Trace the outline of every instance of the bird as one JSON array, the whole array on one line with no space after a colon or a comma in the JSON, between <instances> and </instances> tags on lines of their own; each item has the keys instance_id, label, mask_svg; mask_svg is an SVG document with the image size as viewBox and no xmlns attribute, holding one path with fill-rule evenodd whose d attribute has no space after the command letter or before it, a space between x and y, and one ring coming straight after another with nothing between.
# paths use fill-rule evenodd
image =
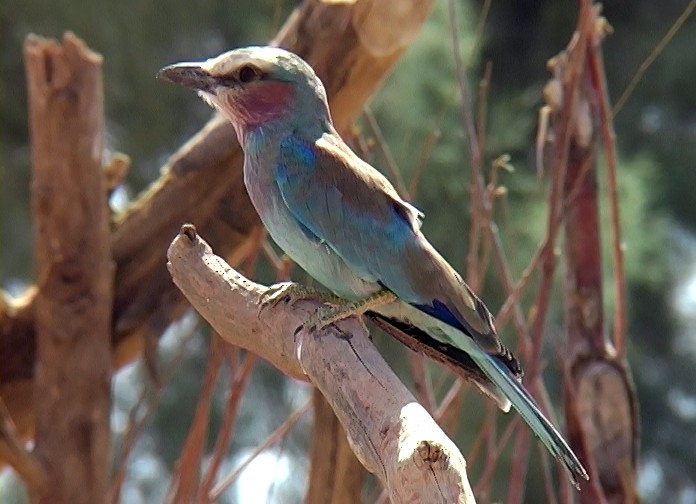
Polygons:
<instances>
[{"instance_id":1,"label":"bird","mask_svg":"<svg viewBox=\"0 0 696 504\"><path fill-rule=\"evenodd\" d=\"M334 128L324 86L310 65L298 55L278 47L257 46L234 49L204 61L178 63L161 68L156 77L196 91L199 96L231 122L244 153L244 182L252 203L271 237L289 257L332 293L331 305L322 306L303 328L316 329L355 314L371 313L385 325L410 335L455 365L506 413L513 406L545 446L561 462L572 484L578 488L578 479L590 479L584 467L553 424L544 415L523 385L521 363L498 338L491 313L457 272L430 243L421 231L423 213L399 195L391 183L376 169L355 154ZM307 297L313 291L291 283L280 286L264 302Z\"/></svg>"}]
</instances>

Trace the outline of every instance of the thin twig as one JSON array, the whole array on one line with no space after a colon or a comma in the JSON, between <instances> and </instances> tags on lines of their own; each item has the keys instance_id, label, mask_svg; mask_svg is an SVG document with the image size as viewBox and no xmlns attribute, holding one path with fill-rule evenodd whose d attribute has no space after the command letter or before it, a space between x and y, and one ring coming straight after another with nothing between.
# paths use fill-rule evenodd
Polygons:
<instances>
[{"instance_id":1,"label":"thin twig","mask_svg":"<svg viewBox=\"0 0 696 504\"><path fill-rule=\"evenodd\" d=\"M490 220L487 228L493 251L493 255L498 273L504 289L507 295L511 296L514 291L512 276L501 239L499 234L497 225ZM529 328L519 301L512 304L513 316L513 322L517 332L518 338L518 342L522 348L522 354L528 357L529 333Z\"/></svg>"},{"instance_id":2,"label":"thin twig","mask_svg":"<svg viewBox=\"0 0 696 504\"><path fill-rule=\"evenodd\" d=\"M5 455L7 461L22 479L27 486L30 492L39 491L45 484L47 480L47 476L46 472L39 461L24 445L8 410L0 396L0 441L4 442L7 448Z\"/></svg>"},{"instance_id":3,"label":"thin twig","mask_svg":"<svg viewBox=\"0 0 696 504\"><path fill-rule=\"evenodd\" d=\"M261 226L256 230L252 231L251 239L253 244L248 252L246 257L243 262L243 267L240 269L250 276L256 269L260 257L263 250L264 241L266 240L267 234L265 227Z\"/></svg>"},{"instance_id":4,"label":"thin twig","mask_svg":"<svg viewBox=\"0 0 696 504\"><path fill-rule=\"evenodd\" d=\"M119 461L116 465L116 472L112 478L112 482L110 490L110 503L117 504L121 501L120 497L120 493L126 474L127 461L137 441L154 414L159 398L159 393L157 392L152 396L147 395L150 390L145 384L141 389L140 393L134 405L130 410L128 424L124 433ZM138 413L142 408L146 408L144 414L138 419Z\"/></svg>"},{"instance_id":5,"label":"thin twig","mask_svg":"<svg viewBox=\"0 0 696 504\"><path fill-rule=\"evenodd\" d=\"M233 484L240 475L253 460L260 454L284 438L291 428L299 421L301 417L311 409L311 398L304 403L304 405L295 411L272 433L268 436L264 442L257 446L244 462L226 476L213 488L209 494L209 499L215 501L229 486Z\"/></svg>"},{"instance_id":6,"label":"thin twig","mask_svg":"<svg viewBox=\"0 0 696 504\"><path fill-rule=\"evenodd\" d=\"M486 137L487 115L488 94L490 89L490 84L492 73L492 63L489 61L485 63L483 76L479 83L479 91L477 103L476 123L476 127L478 138L479 152L483 152L485 147Z\"/></svg>"},{"instance_id":7,"label":"thin twig","mask_svg":"<svg viewBox=\"0 0 696 504\"><path fill-rule=\"evenodd\" d=\"M164 375L159 387L152 391L148 385L144 384L136 401L129 413L129 420L124 432L121 451L118 461L115 465L117 469L112 479L112 483L109 492L111 504L116 504L120 503L120 492L126 476L126 463L136 443L154 415L163 391L171 381L176 370L180 368L180 364L186 354L185 349L188 343L197 332L201 324L197 322L182 339ZM145 410L138 419L138 414L143 409Z\"/></svg>"},{"instance_id":8,"label":"thin twig","mask_svg":"<svg viewBox=\"0 0 696 504\"><path fill-rule=\"evenodd\" d=\"M471 55L475 55L480 48L483 38L483 34L490 9L493 0L484 0L484 3L481 8L478 19L474 34L474 42L472 45Z\"/></svg>"},{"instance_id":9,"label":"thin twig","mask_svg":"<svg viewBox=\"0 0 696 504\"><path fill-rule=\"evenodd\" d=\"M484 218L488 223L487 228L492 234L493 243L497 261L501 265L505 265L502 271L504 284L511 286L512 282L500 242L496 244L497 229L492 222L492 213L490 199L486 198L481 165L481 152L471 106L472 99L458 45L459 35L457 21L456 8L453 0L449 0L448 4L453 43L453 49L458 80L461 96L461 104L460 111L467 135L472 167L472 202L471 209L472 213L470 235L469 252L467 258L467 281L471 278L477 279L479 262L477 257L479 232L472 230L484 225ZM522 336L526 333L523 329L519 315L516 320ZM518 316L521 312L521 308L517 304L515 308Z\"/></svg>"},{"instance_id":10,"label":"thin twig","mask_svg":"<svg viewBox=\"0 0 696 504\"><path fill-rule=\"evenodd\" d=\"M421 353L409 351L408 356L413 382L413 389L414 394L418 400L428 412L432 414L435 404L435 399L431 382L429 378L429 374L427 370L425 356Z\"/></svg>"},{"instance_id":11,"label":"thin twig","mask_svg":"<svg viewBox=\"0 0 696 504\"><path fill-rule=\"evenodd\" d=\"M417 194L421 177L435 147L442 136L441 132L436 126L426 138L422 145L414 171L409 181L408 191L414 199Z\"/></svg>"},{"instance_id":12,"label":"thin twig","mask_svg":"<svg viewBox=\"0 0 696 504\"><path fill-rule=\"evenodd\" d=\"M543 257L544 252L549 248L552 240L558 232L568 206L578 194L581 186L580 182L592 165L588 163L583 169L582 175L571 190L563 203L563 211L560 212L550 228L547 228L547 232L541 244L538 246L514 287L497 313L495 317L496 325L499 329L505 326L512 311L516 303L519 303L519 298L528 285L533 273L537 270Z\"/></svg>"},{"instance_id":13,"label":"thin twig","mask_svg":"<svg viewBox=\"0 0 696 504\"><path fill-rule=\"evenodd\" d=\"M248 353L245 358L241 366L236 371L233 379L229 386L229 392L227 400L227 405L224 414L222 423L217 437L208 468L200 486L198 497L199 504L205 503L209 502L208 498L216 476L223 459L227 453L231 436L235 426L240 404L241 404L241 398L251 377L254 368L258 358L253 354Z\"/></svg>"},{"instance_id":14,"label":"thin twig","mask_svg":"<svg viewBox=\"0 0 696 504\"><path fill-rule=\"evenodd\" d=\"M436 115L434 123L430 133L425 139L421 148L417 163L409 180L408 191L411 197L415 199L419 186L419 182L431 156L434 148L442 136L440 126L441 126L454 98L456 89L453 88L448 94L443 105Z\"/></svg>"},{"instance_id":15,"label":"thin twig","mask_svg":"<svg viewBox=\"0 0 696 504\"><path fill-rule=\"evenodd\" d=\"M471 183L470 187L471 199L470 209L471 213L469 233L469 245L466 262L466 278L469 283L478 284L479 269L478 264L478 252L482 214L486 214L485 202L481 193L483 186L483 181L481 161L481 155L475 121L473 116L472 107L473 100L466 76L465 69L459 45L460 37L457 10L454 0L448 0L448 10L452 40L452 47L456 73L460 94L460 112L467 139L471 163Z\"/></svg>"},{"instance_id":16,"label":"thin twig","mask_svg":"<svg viewBox=\"0 0 696 504\"><path fill-rule=\"evenodd\" d=\"M487 405L486 410L485 418L482 423L482 427L478 433L467 455L467 460L470 465L475 464L480 453L488 450L486 449L489 445L489 440L496 434L493 432L496 428L496 424L493 411L491 407L493 405Z\"/></svg>"},{"instance_id":17,"label":"thin twig","mask_svg":"<svg viewBox=\"0 0 696 504\"><path fill-rule=\"evenodd\" d=\"M515 432L517 431L522 424L521 418L517 416L512 418L500 436L496 439L489 440L487 444L486 458L482 475L476 488L478 492L491 492L489 490L497 463L502 453ZM488 412L487 423L494 423L493 415L498 414L492 406Z\"/></svg>"},{"instance_id":18,"label":"thin twig","mask_svg":"<svg viewBox=\"0 0 696 504\"><path fill-rule=\"evenodd\" d=\"M536 447L540 458L543 476L545 500L547 504L557 504L558 502L554 488L551 472L551 468L549 458L545 452L545 448L540 443L536 443Z\"/></svg>"},{"instance_id":19,"label":"thin twig","mask_svg":"<svg viewBox=\"0 0 696 504\"><path fill-rule=\"evenodd\" d=\"M553 178L549 198L550 206L547 224L546 246L542 252L542 275L535 304L535 311L531 325L532 346L528 374L533 382L536 378L539 368L546 315L551 297L553 275L556 263L553 249L556 234L551 232L561 217L563 205L562 192L572 131L571 121L581 76L584 68L587 42L593 28L593 11L589 0L582 0L578 24L573 43L573 48L569 50L566 74L567 78L564 83L562 112L559 116L558 137L555 146L552 167Z\"/></svg>"},{"instance_id":20,"label":"thin twig","mask_svg":"<svg viewBox=\"0 0 696 504\"><path fill-rule=\"evenodd\" d=\"M435 418L445 427L451 431L455 428L456 423L462 410L462 406L467 394L471 389L471 387L464 387L464 379L458 378L452 385L448 391L440 406L435 414Z\"/></svg>"},{"instance_id":21,"label":"thin twig","mask_svg":"<svg viewBox=\"0 0 696 504\"><path fill-rule=\"evenodd\" d=\"M221 348L222 342L217 335L214 335L210 342L208 366L201 388L200 396L194 412L194 416L181 452L171 479L165 502L170 503L191 502L196 494L196 488L199 484L201 458L207 440L210 412L218 377L222 362Z\"/></svg>"},{"instance_id":22,"label":"thin twig","mask_svg":"<svg viewBox=\"0 0 696 504\"><path fill-rule=\"evenodd\" d=\"M530 433L530 429L522 429L517 433L516 442L513 449L508 491L505 502L509 504L521 504L525 493L526 475L528 468Z\"/></svg>"},{"instance_id":23,"label":"thin twig","mask_svg":"<svg viewBox=\"0 0 696 504\"><path fill-rule=\"evenodd\" d=\"M391 179L396 187L397 191L401 197L408 198L408 194L406 186L399 168L388 145L385 140L380 127L368 105L364 110L364 116L382 156L384 160Z\"/></svg>"},{"instance_id":24,"label":"thin twig","mask_svg":"<svg viewBox=\"0 0 696 504\"><path fill-rule=\"evenodd\" d=\"M266 236L262 243L262 248L264 255L269 262L272 267L277 271L283 268L283 260L275 251L269 240L268 236Z\"/></svg>"},{"instance_id":25,"label":"thin twig","mask_svg":"<svg viewBox=\"0 0 696 504\"><path fill-rule=\"evenodd\" d=\"M466 76L465 68L459 45L460 37L457 10L454 0L448 0L448 11L452 36L452 44L457 80L459 87L461 103L460 104L460 112L467 137L472 165L472 178L482 181L481 159L481 155L477 138L476 123L472 114L472 105L473 101L471 91Z\"/></svg>"},{"instance_id":26,"label":"thin twig","mask_svg":"<svg viewBox=\"0 0 696 504\"><path fill-rule=\"evenodd\" d=\"M625 350L625 339L627 327L626 286L623 246L622 241L618 192L617 169L616 138L611 111L602 55L598 43L593 43L588 53L588 61L591 78L598 100L597 106L600 118L605 161L607 166L607 186L609 202L611 243L614 275L613 280L615 303L614 334L614 345L618 355L623 355ZM696 1L692 1L692 11ZM602 36L596 32L595 36Z\"/></svg>"},{"instance_id":27,"label":"thin twig","mask_svg":"<svg viewBox=\"0 0 696 504\"><path fill-rule=\"evenodd\" d=\"M639 67L617 101L612 111L611 115L614 117L619 114L626 102L633 92L645 73L675 36L690 16L696 7L696 0L691 0L687 6L660 41L652 50L645 60L641 63Z\"/></svg>"}]
</instances>

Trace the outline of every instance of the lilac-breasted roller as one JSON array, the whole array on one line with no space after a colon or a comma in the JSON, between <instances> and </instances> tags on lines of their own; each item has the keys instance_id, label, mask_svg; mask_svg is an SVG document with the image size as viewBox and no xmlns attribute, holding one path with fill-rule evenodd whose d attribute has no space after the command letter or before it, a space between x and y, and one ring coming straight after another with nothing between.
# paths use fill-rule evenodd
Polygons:
<instances>
[{"instance_id":1,"label":"lilac-breasted roller","mask_svg":"<svg viewBox=\"0 0 696 504\"><path fill-rule=\"evenodd\" d=\"M587 472L559 433L544 416L522 384L520 363L497 337L490 312L420 231L422 213L401 198L386 178L359 157L343 141L333 126L324 87L308 63L288 51L270 47L251 47L230 51L204 62L175 64L162 69L157 76L197 91L200 96L230 120L245 154L244 181L252 202L272 238L301 267L345 302L319 311L305 328L320 327L348 316L368 310L403 331L418 331L420 339L456 362L483 392L492 397L505 412L512 405L553 455L563 463L572 482L577 486L578 477L587 479ZM273 298L303 296L302 290L294 286L277 291Z\"/></svg>"}]
</instances>

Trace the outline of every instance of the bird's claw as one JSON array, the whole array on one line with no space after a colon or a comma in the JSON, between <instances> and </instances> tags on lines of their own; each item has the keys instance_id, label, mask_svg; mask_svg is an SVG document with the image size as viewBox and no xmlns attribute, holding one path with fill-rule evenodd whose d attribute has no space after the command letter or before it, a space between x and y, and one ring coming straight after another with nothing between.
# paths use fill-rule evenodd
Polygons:
<instances>
[{"instance_id":1,"label":"bird's claw","mask_svg":"<svg viewBox=\"0 0 696 504\"><path fill-rule=\"evenodd\" d=\"M296 340L299 333L303 331L309 334L310 333L324 329L330 326L337 333L339 338L348 340L352 338L351 334L344 331L337 326L334 322L330 322L325 325L320 325L320 326L312 324L308 322L303 324L302 324L296 328L293 334L294 339Z\"/></svg>"},{"instance_id":2,"label":"bird's claw","mask_svg":"<svg viewBox=\"0 0 696 504\"><path fill-rule=\"evenodd\" d=\"M318 331L327 327L340 319L335 318L336 309L325 306L321 306L316 311L304 324L309 331Z\"/></svg>"},{"instance_id":3,"label":"bird's claw","mask_svg":"<svg viewBox=\"0 0 696 504\"><path fill-rule=\"evenodd\" d=\"M292 305L302 299L306 299L325 295L322 293L294 282L282 282L271 286L266 291L259 295L257 302L258 308L257 317L259 317L262 310L266 308L273 307L282 302Z\"/></svg>"},{"instance_id":4,"label":"bird's claw","mask_svg":"<svg viewBox=\"0 0 696 504\"><path fill-rule=\"evenodd\" d=\"M273 307L281 302L285 302L291 306L299 300L308 299L317 299L327 303L339 305L346 301L330 293L319 291L295 282L282 282L271 286L266 291L259 295L257 302L258 306L257 318L260 317L261 311L266 308ZM329 325L338 318L324 322L324 318L328 318L335 313L335 309L325 306L320 308L309 321L298 328L295 332L295 335L302 328L310 330L319 330Z\"/></svg>"},{"instance_id":5,"label":"bird's claw","mask_svg":"<svg viewBox=\"0 0 696 504\"><path fill-rule=\"evenodd\" d=\"M310 318L301 325L295 329L294 334L295 338L301 330L310 333L316 331L320 331L344 319L355 315L356 314L350 311L346 312L344 308L340 307L320 306ZM337 332L343 337L347 336L347 334L336 326L334 326Z\"/></svg>"},{"instance_id":6,"label":"bird's claw","mask_svg":"<svg viewBox=\"0 0 696 504\"><path fill-rule=\"evenodd\" d=\"M293 290L300 286L292 282L282 282L271 286L265 291L259 295L257 302L260 310L267 307L272 307L276 305L281 301L286 300L292 303L297 300L293 300Z\"/></svg>"}]
</instances>

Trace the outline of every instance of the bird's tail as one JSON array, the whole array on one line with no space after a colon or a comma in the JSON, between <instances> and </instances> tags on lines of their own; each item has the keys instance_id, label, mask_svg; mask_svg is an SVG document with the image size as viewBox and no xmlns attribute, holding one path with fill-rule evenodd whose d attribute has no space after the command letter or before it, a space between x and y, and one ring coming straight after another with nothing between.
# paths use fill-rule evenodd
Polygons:
<instances>
[{"instance_id":1,"label":"bird's tail","mask_svg":"<svg viewBox=\"0 0 696 504\"><path fill-rule=\"evenodd\" d=\"M405 332L408 337L400 337L392 331L387 331L411 347L441 361L454 366L466 377L471 379L488 395L495 399L501 408L507 411L509 407L507 401L520 415L547 448L564 466L572 483L578 488L578 478L588 479L587 472L560 434L539 409L531 395L525 390L520 380L521 374L517 360L501 345L501 350L495 354L489 354L462 328L454 327L446 317L432 315L405 303L393 303L379 307L375 311L384 322Z\"/></svg>"},{"instance_id":2,"label":"bird's tail","mask_svg":"<svg viewBox=\"0 0 696 504\"><path fill-rule=\"evenodd\" d=\"M510 370L498 362L494 358L483 351L470 353L473 359L487 377L510 401L514 409L519 413L535 434L555 457L562 462L571 481L579 490L578 478L589 479L588 474L574 453L560 434L539 409L532 397L512 374Z\"/></svg>"},{"instance_id":3,"label":"bird's tail","mask_svg":"<svg viewBox=\"0 0 696 504\"><path fill-rule=\"evenodd\" d=\"M409 323L394 317L388 317L375 312L367 312L368 317L385 332L416 352L424 354L430 358L441 363L466 380L477 387L484 395L495 401L499 408L505 412L510 410L511 403L498 387L491 383L479 367L466 352L441 340L437 340L423 330Z\"/></svg>"}]
</instances>

